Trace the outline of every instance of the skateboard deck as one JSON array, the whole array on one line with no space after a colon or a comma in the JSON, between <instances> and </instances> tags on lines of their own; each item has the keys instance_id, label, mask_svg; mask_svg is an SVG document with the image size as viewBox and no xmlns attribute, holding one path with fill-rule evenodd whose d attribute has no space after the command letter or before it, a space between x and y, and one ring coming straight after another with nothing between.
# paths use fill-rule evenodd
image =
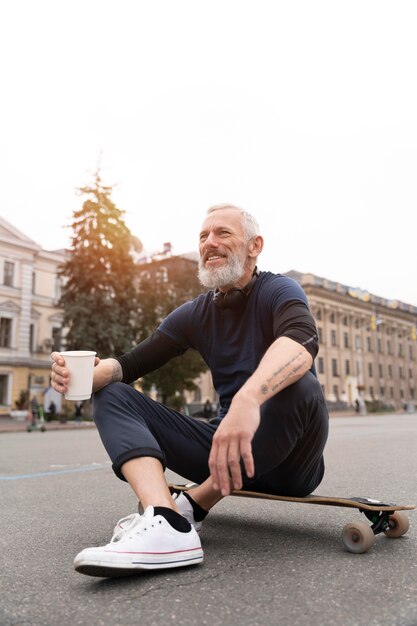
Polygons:
<instances>
[{"instance_id":1,"label":"skateboard deck","mask_svg":"<svg viewBox=\"0 0 417 626\"><path fill-rule=\"evenodd\" d=\"M230 496L288 502L343 507L356 509L363 513L371 524L361 520L347 524L342 530L342 538L345 548L351 553L363 553L371 548L375 540L375 536L380 533L384 533L388 538L396 538L405 534L409 528L409 518L403 511L416 509L415 504L398 504L362 497L346 497L324 496L313 494L303 497L283 496L244 490L234 490ZM196 485L192 483L186 484L169 484L171 491L181 491L192 490Z\"/></svg>"}]
</instances>

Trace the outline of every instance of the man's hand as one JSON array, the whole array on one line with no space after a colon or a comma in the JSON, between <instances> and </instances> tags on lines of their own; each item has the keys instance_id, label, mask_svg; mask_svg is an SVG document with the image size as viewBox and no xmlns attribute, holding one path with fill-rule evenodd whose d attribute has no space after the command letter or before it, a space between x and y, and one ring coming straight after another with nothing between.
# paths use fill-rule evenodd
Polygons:
<instances>
[{"instance_id":1,"label":"man's hand","mask_svg":"<svg viewBox=\"0 0 417 626\"><path fill-rule=\"evenodd\" d=\"M51 357L53 362L51 368L51 385L53 389L59 393L64 394L67 390L69 379L69 374L68 369L65 368L65 359L61 356L59 352L52 352Z\"/></svg>"},{"instance_id":2,"label":"man's hand","mask_svg":"<svg viewBox=\"0 0 417 626\"><path fill-rule=\"evenodd\" d=\"M100 360L100 357L95 357L95 362L93 384L93 392L97 391L112 382L119 381L122 379L122 371L119 362L112 358ZM65 365L65 360L59 352L52 352L51 357L53 362L51 369L51 386L58 392L63 394L67 391L69 379L69 372Z\"/></svg>"},{"instance_id":3,"label":"man's hand","mask_svg":"<svg viewBox=\"0 0 417 626\"><path fill-rule=\"evenodd\" d=\"M209 465L214 488L221 491L222 496L230 495L231 489L242 489L242 475L240 463L242 458L248 478L254 476L254 462L252 452L252 440L260 422L260 412L259 405L255 400L239 398L235 396L227 415L224 417L213 438L212 446L209 459Z\"/></svg>"}]
</instances>

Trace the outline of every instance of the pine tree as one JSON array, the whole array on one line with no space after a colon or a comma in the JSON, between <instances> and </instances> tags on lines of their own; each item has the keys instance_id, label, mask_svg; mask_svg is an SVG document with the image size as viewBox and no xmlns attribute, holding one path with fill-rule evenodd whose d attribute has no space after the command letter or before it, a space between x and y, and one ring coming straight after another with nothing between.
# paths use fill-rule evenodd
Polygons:
<instances>
[{"instance_id":1,"label":"pine tree","mask_svg":"<svg viewBox=\"0 0 417 626\"><path fill-rule=\"evenodd\" d=\"M124 212L115 206L111 198L112 187L103 185L98 170L92 184L79 189L80 193L86 197L81 209L74 211L72 226L73 231L72 242L69 258L61 268L60 275L63 279L63 286L60 304L64 311L64 325L68 330L66 337L67 349L95 349L101 358L120 354L131 349L135 342L136 332L137 291L135 285L136 268L131 253L133 238L123 219Z\"/></svg>"}]
</instances>

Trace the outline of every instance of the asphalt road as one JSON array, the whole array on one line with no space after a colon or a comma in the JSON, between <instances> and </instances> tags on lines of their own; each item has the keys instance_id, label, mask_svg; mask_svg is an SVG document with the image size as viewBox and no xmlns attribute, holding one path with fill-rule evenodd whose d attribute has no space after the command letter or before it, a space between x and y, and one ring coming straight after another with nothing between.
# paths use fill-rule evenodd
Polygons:
<instances>
[{"instance_id":1,"label":"asphalt road","mask_svg":"<svg viewBox=\"0 0 417 626\"><path fill-rule=\"evenodd\" d=\"M222 501L208 517L201 534L206 558L200 566L111 580L86 577L73 571L73 556L84 547L108 543L116 520L136 510L136 500L128 486L114 477L96 430L82 430L0 434L0 543L1 547L0 600L0 626L125 626L135 624L150 626L211 624L215 625L352 626L408 626L417 625L417 512L410 512L411 527L408 535L396 540L379 535L371 552L356 556L345 551L339 537L344 524L361 516L356 510L232 498ZM406 503L416 501L417 449L417 415L392 415L375 417L332 418L326 457L327 473L318 493L329 495L360 495Z\"/></svg>"}]
</instances>

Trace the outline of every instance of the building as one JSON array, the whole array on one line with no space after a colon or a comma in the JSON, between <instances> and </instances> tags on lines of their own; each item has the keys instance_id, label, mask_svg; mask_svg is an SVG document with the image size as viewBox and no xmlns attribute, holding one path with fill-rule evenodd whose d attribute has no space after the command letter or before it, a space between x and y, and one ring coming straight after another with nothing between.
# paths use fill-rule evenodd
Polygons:
<instances>
[{"instance_id":1,"label":"building","mask_svg":"<svg viewBox=\"0 0 417 626\"><path fill-rule=\"evenodd\" d=\"M416 399L417 361L417 343L416 339L417 317L417 307L397 301L388 300L360 290L313 275L291 271L286 274L298 281L305 291L309 301L309 305L318 327L320 349L316 362L317 373L329 406L335 409L356 406L365 402L369 407L413 410Z\"/></svg>"},{"instance_id":2,"label":"building","mask_svg":"<svg viewBox=\"0 0 417 626\"><path fill-rule=\"evenodd\" d=\"M65 251L45 251L38 244L0 217L0 415L9 414L21 400L31 400L34 396L40 404L44 404L44 394L49 385L50 354L53 349L61 349L62 323L63 316L57 305L60 294L60 282L57 274L58 266L65 260Z\"/></svg>"}]
</instances>

